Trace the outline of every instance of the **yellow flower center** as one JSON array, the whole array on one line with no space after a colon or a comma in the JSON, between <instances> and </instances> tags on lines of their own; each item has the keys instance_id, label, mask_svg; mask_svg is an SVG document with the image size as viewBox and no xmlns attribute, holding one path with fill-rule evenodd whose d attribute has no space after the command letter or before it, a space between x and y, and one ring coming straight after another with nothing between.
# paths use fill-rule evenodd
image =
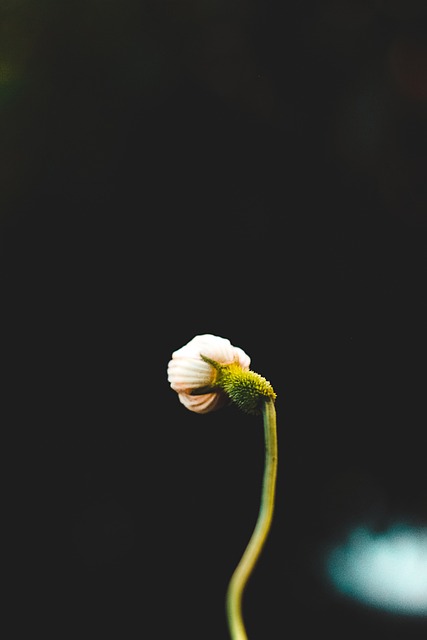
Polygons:
<instances>
[{"instance_id":1,"label":"yellow flower center","mask_svg":"<svg viewBox=\"0 0 427 640\"><path fill-rule=\"evenodd\" d=\"M269 381L257 373L250 370L245 370L238 364L234 362L230 364L223 365L205 356L201 355L202 359L210 364L216 369L217 375L214 384L215 387L221 388L238 407L246 413L253 414L261 413L263 401L276 399L276 395Z\"/></svg>"}]
</instances>

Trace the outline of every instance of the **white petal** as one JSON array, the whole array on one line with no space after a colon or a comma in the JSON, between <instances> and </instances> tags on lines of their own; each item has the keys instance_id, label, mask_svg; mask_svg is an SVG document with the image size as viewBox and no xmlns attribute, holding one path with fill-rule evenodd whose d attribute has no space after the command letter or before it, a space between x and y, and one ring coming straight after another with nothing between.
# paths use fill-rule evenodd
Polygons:
<instances>
[{"instance_id":1,"label":"white petal","mask_svg":"<svg viewBox=\"0 0 427 640\"><path fill-rule=\"evenodd\" d=\"M234 361L234 349L229 340L227 339L209 334L201 336L195 336L194 345L197 345L199 352L221 364L228 364Z\"/></svg>"},{"instance_id":2,"label":"white petal","mask_svg":"<svg viewBox=\"0 0 427 640\"><path fill-rule=\"evenodd\" d=\"M207 413L221 408L227 401L226 395L219 392L217 393L212 393L194 396L179 392L178 397L180 401L185 407L191 411L201 414Z\"/></svg>"},{"instance_id":3,"label":"white petal","mask_svg":"<svg viewBox=\"0 0 427 640\"><path fill-rule=\"evenodd\" d=\"M202 388L211 385L215 378L215 368L201 359L185 358L178 358L169 361L167 372L168 374L168 380L172 388L179 393Z\"/></svg>"},{"instance_id":4,"label":"white petal","mask_svg":"<svg viewBox=\"0 0 427 640\"><path fill-rule=\"evenodd\" d=\"M242 367L246 369L249 368L250 360L249 356L241 349L232 345L228 339L210 334L203 334L196 336L184 346L172 354L172 359L181 358L198 358L202 354L215 361L221 364L229 364L234 361L237 360Z\"/></svg>"},{"instance_id":5,"label":"white petal","mask_svg":"<svg viewBox=\"0 0 427 640\"><path fill-rule=\"evenodd\" d=\"M238 347L234 347L234 350L237 357L237 359L240 365L244 370L248 370L250 366L251 359L250 358L242 349Z\"/></svg>"}]
</instances>

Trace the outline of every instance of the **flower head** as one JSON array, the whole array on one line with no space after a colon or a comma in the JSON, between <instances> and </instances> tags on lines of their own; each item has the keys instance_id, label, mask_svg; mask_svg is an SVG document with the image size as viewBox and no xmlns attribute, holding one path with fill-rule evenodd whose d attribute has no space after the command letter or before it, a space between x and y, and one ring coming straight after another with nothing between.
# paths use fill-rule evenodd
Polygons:
<instances>
[{"instance_id":1,"label":"flower head","mask_svg":"<svg viewBox=\"0 0 427 640\"><path fill-rule=\"evenodd\" d=\"M173 353L167 369L169 383L172 389L178 393L179 399L184 406L195 413L205 413L221 408L228 400L228 396L217 384L219 372L217 365L237 365L242 371L249 371L250 357L241 349L232 345L228 339L209 334L204 334L196 336L181 348Z\"/></svg>"}]
</instances>

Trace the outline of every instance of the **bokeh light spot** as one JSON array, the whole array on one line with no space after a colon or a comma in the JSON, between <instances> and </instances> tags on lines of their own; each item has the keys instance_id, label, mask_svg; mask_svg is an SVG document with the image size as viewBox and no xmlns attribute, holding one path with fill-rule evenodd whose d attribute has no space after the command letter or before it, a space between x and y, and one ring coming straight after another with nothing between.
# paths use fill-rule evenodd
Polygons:
<instances>
[{"instance_id":1,"label":"bokeh light spot","mask_svg":"<svg viewBox=\"0 0 427 640\"><path fill-rule=\"evenodd\" d=\"M367 605L397 614L427 616L427 528L415 527L405 524L396 524L387 531L376 533L364 527L355 528L349 535L346 541L330 550L326 558L326 569L329 580L338 592Z\"/></svg>"}]
</instances>

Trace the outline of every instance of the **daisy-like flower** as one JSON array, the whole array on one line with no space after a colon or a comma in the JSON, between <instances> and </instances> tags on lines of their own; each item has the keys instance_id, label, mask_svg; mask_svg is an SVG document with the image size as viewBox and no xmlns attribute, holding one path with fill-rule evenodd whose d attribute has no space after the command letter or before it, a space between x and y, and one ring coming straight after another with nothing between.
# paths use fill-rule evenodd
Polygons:
<instances>
[{"instance_id":1,"label":"daisy-like flower","mask_svg":"<svg viewBox=\"0 0 427 640\"><path fill-rule=\"evenodd\" d=\"M227 592L226 602L227 614L231 640L247 640L242 614L242 598L244 589L264 546L271 524L274 504L277 469L277 441L275 404L276 394L268 380L250 369L250 358L241 348L233 346L228 339L210 334L196 335L184 346L173 353L167 368L168 380L172 389L178 393L179 400L189 410L202 414L215 410L230 401L246 413L263 416L265 439L265 466L260 509L256 525L247 547L231 578Z\"/></svg>"},{"instance_id":2,"label":"daisy-like flower","mask_svg":"<svg viewBox=\"0 0 427 640\"><path fill-rule=\"evenodd\" d=\"M203 414L220 408L230 400L222 388L215 386L219 370L207 360L211 360L220 365L236 364L244 371L249 371L250 358L241 348L233 346L228 339L210 334L204 334L196 336L185 345L173 353L167 369L169 383L172 389L177 392L180 402L188 409L194 412Z\"/></svg>"}]
</instances>

